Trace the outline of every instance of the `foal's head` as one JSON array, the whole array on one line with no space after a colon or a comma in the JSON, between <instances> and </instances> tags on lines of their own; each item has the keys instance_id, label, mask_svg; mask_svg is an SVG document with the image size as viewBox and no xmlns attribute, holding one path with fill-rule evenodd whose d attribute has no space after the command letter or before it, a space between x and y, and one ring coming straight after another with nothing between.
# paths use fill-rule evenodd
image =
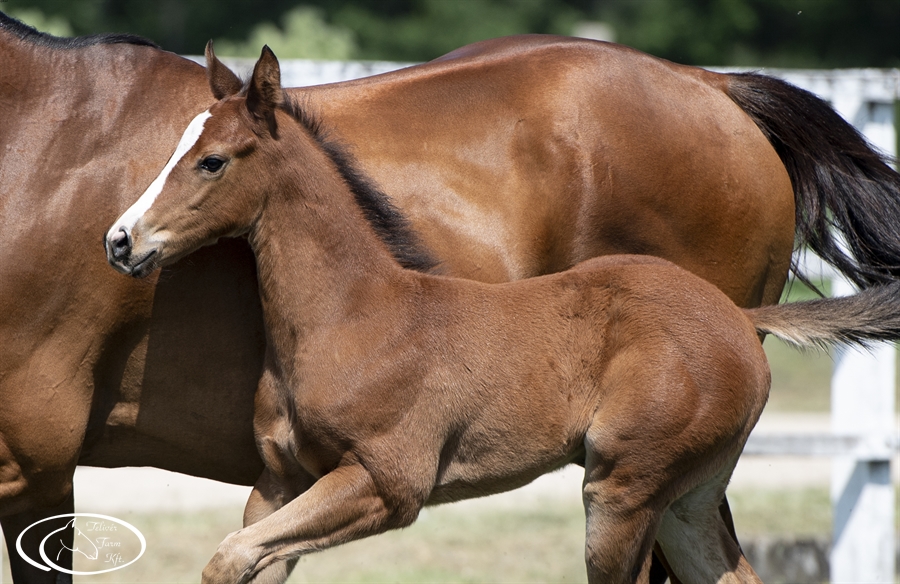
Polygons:
<instances>
[{"instance_id":1,"label":"foal's head","mask_svg":"<svg viewBox=\"0 0 900 584\"><path fill-rule=\"evenodd\" d=\"M174 153L162 171L136 203L123 214L106 234L105 242L109 263L118 270L136 277L146 276L156 268L169 264L202 246L212 244L220 237L235 236L246 232L260 212L264 194L270 186L271 174L268 169L278 168L281 152L274 146L278 139L276 112L284 103L278 61L270 49L265 46L246 87L214 56L210 43L206 51L209 82L214 95L220 101L194 118L185 131Z\"/></svg>"}]
</instances>

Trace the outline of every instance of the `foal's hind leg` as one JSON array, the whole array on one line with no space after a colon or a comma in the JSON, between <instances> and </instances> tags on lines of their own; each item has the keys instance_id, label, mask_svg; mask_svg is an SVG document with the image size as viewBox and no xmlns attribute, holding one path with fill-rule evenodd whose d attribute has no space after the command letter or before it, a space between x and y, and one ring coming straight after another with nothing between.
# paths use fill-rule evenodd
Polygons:
<instances>
[{"instance_id":1,"label":"foal's hind leg","mask_svg":"<svg viewBox=\"0 0 900 584\"><path fill-rule=\"evenodd\" d=\"M695 362L642 361L622 357L612 361L603 380L605 391L602 402L585 436L586 468L584 495L587 517L587 560L589 580L593 582L648 582L650 553L659 528L670 505L703 485L719 485L703 498L716 529L713 533L724 559L734 551L739 558L731 568L740 565L752 574L724 523L718 509L729 476L754 416L743 414L742 409L760 408L764 400L742 391L742 387L718 386L693 369ZM676 578L687 583L718 582L719 578L695 578L692 572L679 572L678 556L690 546L682 541L682 546L660 546ZM735 572L717 558L711 571L722 574ZM640 356L668 354L664 350L638 352ZM701 525L688 534L703 533Z\"/></svg>"},{"instance_id":2,"label":"foal's hind leg","mask_svg":"<svg viewBox=\"0 0 900 584\"><path fill-rule=\"evenodd\" d=\"M583 494L587 522L585 556L589 583L595 584L647 584L650 578L652 554L656 532L666 505L659 497L658 482L640 477L643 470L624 457L610 456L589 436L587 440L586 470Z\"/></svg>"},{"instance_id":3,"label":"foal's hind leg","mask_svg":"<svg viewBox=\"0 0 900 584\"><path fill-rule=\"evenodd\" d=\"M664 516L657 535L658 542L669 562L669 567L680 580L686 582L723 583L762 583L750 566L722 518L719 506L734 465L730 464L711 480L693 489L673 503Z\"/></svg>"},{"instance_id":4,"label":"foal's hind leg","mask_svg":"<svg viewBox=\"0 0 900 584\"><path fill-rule=\"evenodd\" d=\"M598 484L586 485L584 494L587 520L585 556L589 583L595 584L649 583L650 568L655 534L660 514L639 505L615 504Z\"/></svg>"}]
</instances>

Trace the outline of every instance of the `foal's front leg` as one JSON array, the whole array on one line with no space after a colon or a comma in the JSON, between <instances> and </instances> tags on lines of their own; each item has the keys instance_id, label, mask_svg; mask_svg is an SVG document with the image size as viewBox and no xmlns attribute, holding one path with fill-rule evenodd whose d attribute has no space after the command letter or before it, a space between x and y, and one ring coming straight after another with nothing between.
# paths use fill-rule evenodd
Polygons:
<instances>
[{"instance_id":1,"label":"foal's front leg","mask_svg":"<svg viewBox=\"0 0 900 584\"><path fill-rule=\"evenodd\" d=\"M203 572L202 583L207 584L243 584L274 563L283 561L314 551L382 532L390 528L404 526L412 522L418 510L400 508L387 502L379 493L371 476L362 465L355 464L337 468L317 481L310 489L267 517L228 536L220 545Z\"/></svg>"},{"instance_id":2,"label":"foal's front leg","mask_svg":"<svg viewBox=\"0 0 900 584\"><path fill-rule=\"evenodd\" d=\"M312 486L315 481L314 477L302 471L294 476L288 481L280 479L273 474L269 468L265 468L252 490L244 511L243 523L244 527L257 523L279 510ZM286 581L296 564L298 558L294 558L285 562L277 562L270 565L255 576L252 584L279 584Z\"/></svg>"}]
</instances>

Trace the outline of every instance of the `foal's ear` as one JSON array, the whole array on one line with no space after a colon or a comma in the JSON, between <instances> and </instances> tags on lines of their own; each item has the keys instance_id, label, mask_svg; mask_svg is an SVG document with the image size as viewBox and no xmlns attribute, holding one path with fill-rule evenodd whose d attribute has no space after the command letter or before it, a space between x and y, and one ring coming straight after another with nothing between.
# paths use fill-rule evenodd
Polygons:
<instances>
[{"instance_id":1,"label":"foal's ear","mask_svg":"<svg viewBox=\"0 0 900 584\"><path fill-rule=\"evenodd\" d=\"M209 40L205 49L205 53L208 79L212 93L217 100L236 94L241 90L242 84L239 78L217 58L213 50L213 41Z\"/></svg>"},{"instance_id":2,"label":"foal's ear","mask_svg":"<svg viewBox=\"0 0 900 584\"><path fill-rule=\"evenodd\" d=\"M246 101L248 110L257 118L267 120L271 128L274 132L274 110L283 102L283 92L280 79L280 69L277 57L266 44L262 50L260 58L255 65L248 89Z\"/></svg>"}]
</instances>

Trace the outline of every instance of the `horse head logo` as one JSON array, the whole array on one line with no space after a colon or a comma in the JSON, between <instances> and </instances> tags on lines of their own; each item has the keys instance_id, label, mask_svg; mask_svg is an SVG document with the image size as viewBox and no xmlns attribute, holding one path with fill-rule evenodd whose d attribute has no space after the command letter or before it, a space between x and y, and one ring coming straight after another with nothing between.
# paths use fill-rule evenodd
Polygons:
<instances>
[{"instance_id":1,"label":"horse head logo","mask_svg":"<svg viewBox=\"0 0 900 584\"><path fill-rule=\"evenodd\" d=\"M139 530L127 522L105 515L82 513L71 513L46 518L32 524L20 533L16 541L16 551L27 562L40 570L48 572L52 569L72 575L94 575L121 569L137 561L146 550L146 540ZM31 557L22 548L23 535L43 522L61 518L71 518L64 526L48 533L41 541L37 551L42 563ZM83 571L70 570L57 565L63 548L84 557L91 566L96 566L97 570ZM46 549L47 545L58 541L62 547L54 559L49 558ZM65 544L65 537L59 534L68 530L74 530L72 548ZM83 518L79 527L78 518Z\"/></svg>"},{"instance_id":2,"label":"horse head logo","mask_svg":"<svg viewBox=\"0 0 900 584\"><path fill-rule=\"evenodd\" d=\"M82 532L75 524L76 520L74 518L67 523L65 527L59 529L51 532L50 536L69 528L74 529L74 548L69 548L61 538L60 543L62 547L71 551L79 553L91 560L96 560L99 556L99 550L95 543ZM59 560L59 556L62 552L62 549L57 555L57 561Z\"/></svg>"}]
</instances>

